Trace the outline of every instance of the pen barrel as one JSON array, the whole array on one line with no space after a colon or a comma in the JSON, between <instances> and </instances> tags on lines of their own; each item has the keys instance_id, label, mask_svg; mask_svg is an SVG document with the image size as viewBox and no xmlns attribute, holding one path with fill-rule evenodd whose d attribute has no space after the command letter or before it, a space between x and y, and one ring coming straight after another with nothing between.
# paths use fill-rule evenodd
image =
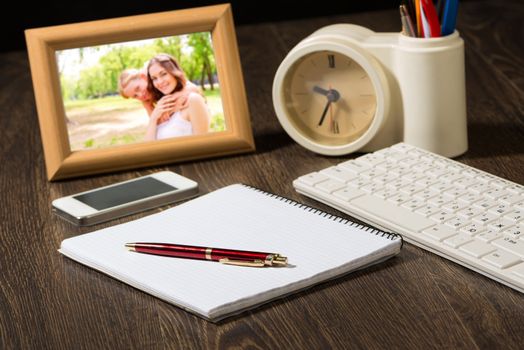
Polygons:
<instances>
[{"instance_id":1,"label":"pen barrel","mask_svg":"<svg viewBox=\"0 0 524 350\"><path fill-rule=\"evenodd\" d=\"M224 249L216 248L212 248L210 255L212 260L218 261L221 259L226 258L236 260L243 260L247 261L260 260L265 261L272 253L258 252L254 252L238 250Z\"/></svg>"},{"instance_id":2,"label":"pen barrel","mask_svg":"<svg viewBox=\"0 0 524 350\"><path fill-rule=\"evenodd\" d=\"M133 248L137 252L149 254L181 258L197 259L206 260L206 247L200 247L180 245L169 244L147 243L136 243Z\"/></svg>"},{"instance_id":3,"label":"pen barrel","mask_svg":"<svg viewBox=\"0 0 524 350\"><path fill-rule=\"evenodd\" d=\"M193 246L169 244L151 243L137 243L133 245L133 250L137 252L149 254L158 255L181 258L218 261L225 258L236 260L251 261L256 260L260 260L264 261L272 255L271 253L246 251L238 250Z\"/></svg>"}]
</instances>

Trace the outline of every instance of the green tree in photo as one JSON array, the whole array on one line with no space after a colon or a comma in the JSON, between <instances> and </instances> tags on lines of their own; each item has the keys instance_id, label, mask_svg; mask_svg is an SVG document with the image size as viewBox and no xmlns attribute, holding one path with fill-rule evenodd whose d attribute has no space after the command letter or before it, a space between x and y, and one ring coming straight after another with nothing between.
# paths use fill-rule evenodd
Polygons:
<instances>
[{"instance_id":1,"label":"green tree in photo","mask_svg":"<svg viewBox=\"0 0 524 350\"><path fill-rule=\"evenodd\" d=\"M216 67L214 58L214 54L211 42L210 33L207 32L188 34L188 45L193 48L190 58L196 65L196 71L200 73L200 84L203 90L205 90L205 85L206 77L212 91L214 88L214 74L216 74Z\"/></svg>"},{"instance_id":2,"label":"green tree in photo","mask_svg":"<svg viewBox=\"0 0 524 350\"><path fill-rule=\"evenodd\" d=\"M154 41L155 51L157 53L165 53L170 55L175 58L177 62L182 63L182 42L180 36L174 36L172 37L157 39Z\"/></svg>"}]
</instances>

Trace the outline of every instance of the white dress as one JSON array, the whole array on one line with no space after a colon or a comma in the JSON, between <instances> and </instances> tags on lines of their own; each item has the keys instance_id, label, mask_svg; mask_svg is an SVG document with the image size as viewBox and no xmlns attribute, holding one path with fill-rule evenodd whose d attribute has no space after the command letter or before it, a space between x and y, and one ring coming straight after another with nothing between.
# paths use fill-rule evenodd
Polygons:
<instances>
[{"instance_id":1,"label":"white dress","mask_svg":"<svg viewBox=\"0 0 524 350\"><path fill-rule=\"evenodd\" d=\"M156 139L163 139L184 136L193 135L192 123L186 120L181 117L181 112L177 110L170 118L170 119L158 125L156 133Z\"/></svg>"}]
</instances>

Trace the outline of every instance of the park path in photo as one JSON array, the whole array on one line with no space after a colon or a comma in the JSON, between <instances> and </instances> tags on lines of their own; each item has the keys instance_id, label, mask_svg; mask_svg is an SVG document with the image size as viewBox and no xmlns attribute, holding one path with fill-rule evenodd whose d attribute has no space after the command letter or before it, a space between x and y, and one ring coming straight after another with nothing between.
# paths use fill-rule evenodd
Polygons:
<instances>
[{"instance_id":1,"label":"park path in photo","mask_svg":"<svg viewBox=\"0 0 524 350\"><path fill-rule=\"evenodd\" d=\"M109 96L96 99L73 101L65 105L70 146L72 151L95 149L143 142L149 119L146 111L139 101L131 99L125 99L118 96ZM204 93L207 105L211 113L210 132L219 132L225 130L225 123L219 86L215 85L214 91L208 89Z\"/></svg>"},{"instance_id":2,"label":"park path in photo","mask_svg":"<svg viewBox=\"0 0 524 350\"><path fill-rule=\"evenodd\" d=\"M148 122L148 118L145 109L141 106L137 106L133 108L119 109L99 109L95 112L89 109L79 108L67 113L69 121L67 125L71 150L81 150L106 147L139 142L143 140Z\"/></svg>"}]
</instances>

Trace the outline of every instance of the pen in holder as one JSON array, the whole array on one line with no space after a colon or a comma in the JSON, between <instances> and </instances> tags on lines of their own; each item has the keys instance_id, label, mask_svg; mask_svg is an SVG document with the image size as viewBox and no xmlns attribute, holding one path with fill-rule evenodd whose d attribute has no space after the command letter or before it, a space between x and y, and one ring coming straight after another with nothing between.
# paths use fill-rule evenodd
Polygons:
<instances>
[{"instance_id":1,"label":"pen in holder","mask_svg":"<svg viewBox=\"0 0 524 350\"><path fill-rule=\"evenodd\" d=\"M356 151L374 151L402 141L448 157L458 156L467 150L466 96L465 87L464 42L457 31L444 37L424 38L411 37L398 33L378 33L360 26L348 24L337 24L321 28L303 40L289 52L276 73L273 88L273 99L277 116L283 127L298 143L316 152L329 155L347 154ZM326 95L328 103L326 110L333 107L331 121L335 120L337 128L328 130L329 113L320 113L325 103L321 95ZM326 66L325 70L316 69L314 64ZM318 119L318 113L328 117ZM313 104L320 100L320 108ZM349 67L355 67L352 74ZM368 123L361 122L367 117ZM313 110L310 118L308 110Z\"/></svg>"}]
</instances>

